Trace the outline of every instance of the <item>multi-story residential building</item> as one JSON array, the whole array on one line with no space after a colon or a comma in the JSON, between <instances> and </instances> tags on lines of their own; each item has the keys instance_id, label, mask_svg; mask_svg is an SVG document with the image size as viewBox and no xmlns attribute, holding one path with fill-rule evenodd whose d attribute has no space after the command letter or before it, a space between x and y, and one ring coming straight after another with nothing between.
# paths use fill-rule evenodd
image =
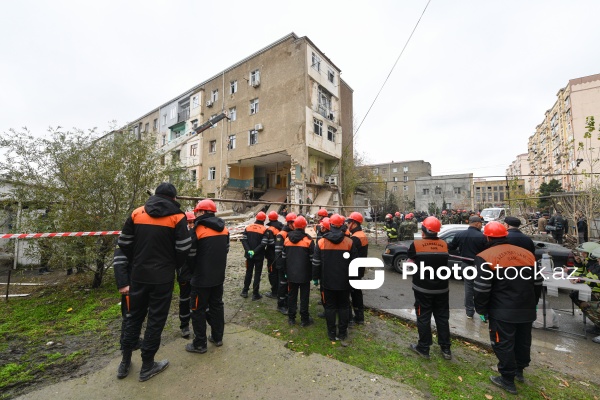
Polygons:
<instances>
[{"instance_id":1,"label":"multi-story residential building","mask_svg":"<svg viewBox=\"0 0 600 400\"><path fill-rule=\"evenodd\" d=\"M524 179L524 193L531 194L530 179L529 181L531 170L529 164L528 157L529 157L528 153L524 153L518 155L514 161L510 164L506 171L506 176L510 179Z\"/></svg>"},{"instance_id":2,"label":"multi-story residential building","mask_svg":"<svg viewBox=\"0 0 600 400\"><path fill-rule=\"evenodd\" d=\"M600 121L600 74L570 80L566 86L558 91L556 103L546 112L543 121L537 126L534 134L528 140L528 159L532 175L528 178L530 190L537 192L542 182L547 182L552 179L557 179L565 190L575 190L588 183L589 179L581 175L582 171L591 172L590 160L579 147L579 143L584 141L584 135L586 131L586 117L593 116L596 121Z\"/></svg>"},{"instance_id":3,"label":"multi-story residential building","mask_svg":"<svg viewBox=\"0 0 600 400\"><path fill-rule=\"evenodd\" d=\"M133 123L134 129L149 129L156 134L157 145L164 155L162 164L178 159L188 170L190 179L196 180L203 193L210 197L239 198L242 193L257 198L269 191L271 200L287 200L293 203L340 204L341 166L342 154L353 157L352 114L353 91L340 75L341 70L308 38L291 33L213 76L158 107ZM195 128L223 112L229 117L197 135Z\"/></svg>"},{"instance_id":4,"label":"multi-story residential building","mask_svg":"<svg viewBox=\"0 0 600 400\"><path fill-rule=\"evenodd\" d=\"M416 178L416 188L415 205L417 211L430 211L433 205L437 210L448 209L473 209L473 199L472 195L473 179L473 173L467 174L447 175L424 177Z\"/></svg>"},{"instance_id":5,"label":"multi-story residential building","mask_svg":"<svg viewBox=\"0 0 600 400\"><path fill-rule=\"evenodd\" d=\"M504 180L475 180L473 183L474 205L474 209L481 210L485 208L496 207L509 207L509 201L511 197L516 198L520 198L524 193L525 179L508 180Z\"/></svg>"},{"instance_id":6,"label":"multi-story residential building","mask_svg":"<svg viewBox=\"0 0 600 400\"><path fill-rule=\"evenodd\" d=\"M416 186L416 179L420 177L431 177L431 164L422 160L414 160L412 161L403 161L378 164L371 164L364 167L370 168L374 176L386 183L386 189L387 193L393 193L397 200L401 202L412 202L415 200Z\"/></svg>"}]
</instances>

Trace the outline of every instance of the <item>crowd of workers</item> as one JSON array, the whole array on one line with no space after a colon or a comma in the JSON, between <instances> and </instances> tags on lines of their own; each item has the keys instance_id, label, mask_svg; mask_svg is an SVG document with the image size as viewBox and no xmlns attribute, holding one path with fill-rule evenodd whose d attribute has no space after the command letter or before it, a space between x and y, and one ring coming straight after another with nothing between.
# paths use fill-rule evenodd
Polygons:
<instances>
[{"instance_id":1,"label":"crowd of workers","mask_svg":"<svg viewBox=\"0 0 600 400\"><path fill-rule=\"evenodd\" d=\"M194 338L184 348L191 353L207 353L207 341L222 347L224 328L223 290L229 245L229 233L223 220L215 216L216 204L210 199L201 200L191 212L184 213L176 201L177 191L171 183L161 183L145 205L134 210L125 223L115 251L115 274L122 299L123 320L121 341L122 359L116 376L123 380L129 373L133 351L140 348L142 361L139 380L145 381L168 368L168 360L154 361L170 306L175 278L180 286L179 312L181 335L190 338L190 319ZM354 211L347 217L320 209L317 215L316 239L306 233L307 221L304 216L286 213L285 224L278 221L278 213L257 212L254 222L245 228L241 241L246 261L246 272L241 297L255 300L261 299L260 287L263 264L267 260L269 291L264 295L277 301L276 309L287 317L288 325L295 326L298 313L301 327L308 327L315 322L309 313L310 284L318 286L329 340L347 340L349 325L365 323L362 291L351 286L350 279L362 279L365 269L360 269L358 277L349 277L350 264L355 258L368 256L368 240L362 229L363 215ZM492 347L498 359L499 376L490 377L493 383L511 393L517 392L514 380L524 382L523 371L530 363L531 330L543 282L534 274L535 254L532 240L518 230L520 219L506 217L503 223L490 221L481 232L481 219L475 215L467 216L468 229L456 235L451 243L438 239L442 221L434 216L426 217L421 224L422 238L413 240L418 228L413 214L386 216L386 232L391 239L412 240L408 252L410 261L437 269L448 266L448 249L458 249L463 259L472 259L479 272L473 281L465 284L465 310L469 319L477 312L483 322L489 322ZM449 323L449 282L435 274L424 278L417 272L412 281L419 340L409 348L426 359L432 344L431 317L435 318L442 357L452 359ZM600 245L593 249L588 244L581 247L581 257L577 259L578 276L598 280ZM599 323L600 286L593 287L593 301L578 304L595 324ZM513 279L507 279L510 267L522 271ZM140 335L144 319L147 327L141 340Z\"/></svg>"}]
</instances>

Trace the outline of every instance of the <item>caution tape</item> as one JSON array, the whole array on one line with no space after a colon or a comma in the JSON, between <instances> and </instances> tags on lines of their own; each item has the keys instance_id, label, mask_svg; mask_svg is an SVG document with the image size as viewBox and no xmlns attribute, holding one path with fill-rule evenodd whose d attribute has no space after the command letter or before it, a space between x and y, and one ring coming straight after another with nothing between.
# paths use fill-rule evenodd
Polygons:
<instances>
[{"instance_id":1,"label":"caution tape","mask_svg":"<svg viewBox=\"0 0 600 400\"><path fill-rule=\"evenodd\" d=\"M29 239L53 237L75 237L94 236L115 235L119 235L122 231L97 231L95 232L72 232L50 233L30 233L10 234L6 234L0 235L0 239Z\"/></svg>"}]
</instances>

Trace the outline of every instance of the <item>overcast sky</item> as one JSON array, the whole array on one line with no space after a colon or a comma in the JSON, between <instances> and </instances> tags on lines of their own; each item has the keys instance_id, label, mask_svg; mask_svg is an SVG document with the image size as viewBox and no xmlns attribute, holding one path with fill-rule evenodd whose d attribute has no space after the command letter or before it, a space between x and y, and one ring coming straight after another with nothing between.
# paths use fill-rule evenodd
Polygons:
<instances>
[{"instance_id":1,"label":"overcast sky","mask_svg":"<svg viewBox=\"0 0 600 400\"><path fill-rule=\"evenodd\" d=\"M310 38L342 71L342 77L354 90L355 129L365 115L425 7L427 0L365 1L151 1L35 1L22 0L3 3L0 24L0 131L26 126L33 132L42 136L49 126L108 129L112 119L121 125L140 116L267 45L292 32ZM518 154L527 152L527 140L556 99L556 94L570 79L600 73L600 1L594 0L495 0L432 0L412 39L356 137L356 147L373 163L422 159L431 163L433 175L471 172L476 176L501 175Z\"/></svg>"}]
</instances>

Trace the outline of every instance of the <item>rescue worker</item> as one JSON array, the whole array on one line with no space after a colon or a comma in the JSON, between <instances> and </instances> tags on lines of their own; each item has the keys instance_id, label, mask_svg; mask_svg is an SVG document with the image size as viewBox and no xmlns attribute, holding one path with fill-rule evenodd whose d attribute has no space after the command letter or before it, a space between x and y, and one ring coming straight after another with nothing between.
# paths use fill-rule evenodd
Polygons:
<instances>
[{"instance_id":1,"label":"rescue worker","mask_svg":"<svg viewBox=\"0 0 600 400\"><path fill-rule=\"evenodd\" d=\"M321 239L324 234L330 231L330 219L331 218L327 217L322 219L319 225L321 233L321 238L317 238L315 242L317 246L318 245L318 241ZM323 305L322 298L323 300L323 290L322 286L319 287L320 293L320 298L318 302L318 305ZM320 318L325 318L325 312L323 311L324 312L320 312L316 315Z\"/></svg>"},{"instance_id":2,"label":"rescue worker","mask_svg":"<svg viewBox=\"0 0 600 400\"><path fill-rule=\"evenodd\" d=\"M329 213L328 212L325 208L322 208L318 210L317 215L317 224L315 228L317 239L321 237L322 236L320 223L324 218L328 218L329 217Z\"/></svg>"},{"instance_id":3,"label":"rescue worker","mask_svg":"<svg viewBox=\"0 0 600 400\"><path fill-rule=\"evenodd\" d=\"M547 226L553 226L554 230L551 231L553 237L559 245L563 243L563 238L564 232L568 232L568 222L562 215L562 211L556 211L554 215L550 219Z\"/></svg>"},{"instance_id":4,"label":"rescue worker","mask_svg":"<svg viewBox=\"0 0 600 400\"><path fill-rule=\"evenodd\" d=\"M191 240L185 215L176 199L177 191L172 184L163 182L157 188L154 195L149 198L145 205L135 209L125 222L118 240L118 244L132 266L130 285L120 288L120 294L129 294L131 316L128 322L123 342L123 356L117 372L118 379L126 377L130 371L132 351L138 342L143 322L147 315L147 324L141 349L142 365L139 377L139 381L145 381L158 374L168 367L169 363L167 359L157 362L153 360L160 346L161 334L168 316L174 286L175 270L183 266L191 246Z\"/></svg>"},{"instance_id":5,"label":"rescue worker","mask_svg":"<svg viewBox=\"0 0 600 400\"><path fill-rule=\"evenodd\" d=\"M465 230L460 231L455 234L452 240L448 245L448 250L454 250L459 249L459 255L470 260L462 260L461 264L463 268L472 265L476 255L485 249L487 241L481 231L482 225L482 220L477 216L471 216L468 221L470 226ZM474 300L474 279L468 279L463 276L464 286L464 305L467 318L472 319L475 313Z\"/></svg>"},{"instance_id":6,"label":"rescue worker","mask_svg":"<svg viewBox=\"0 0 600 400\"><path fill-rule=\"evenodd\" d=\"M288 291L287 278L283 269L282 258L281 258L285 241L289 232L294 231L294 222L297 217L295 213L288 213L286 216L286 224L278 234L275 239L276 268L278 272L278 299L277 310L286 316L288 313Z\"/></svg>"},{"instance_id":7,"label":"rescue worker","mask_svg":"<svg viewBox=\"0 0 600 400\"><path fill-rule=\"evenodd\" d=\"M530 251L535 257L535 244L531 238L520 231L519 227L521 224L521 220L516 217L508 216L504 218L504 224L507 229L508 233L507 238L508 243L513 245L518 246Z\"/></svg>"},{"instance_id":8,"label":"rescue worker","mask_svg":"<svg viewBox=\"0 0 600 400\"><path fill-rule=\"evenodd\" d=\"M395 242L398 240L398 226L397 224L393 222L391 214L387 214L385 217L385 224L383 228L384 232L385 231L388 238L388 243Z\"/></svg>"},{"instance_id":9,"label":"rescue worker","mask_svg":"<svg viewBox=\"0 0 600 400\"><path fill-rule=\"evenodd\" d=\"M398 211L397 210L394 214L393 218L393 222L400 226L401 222L403 221L401 213Z\"/></svg>"},{"instance_id":10,"label":"rescue worker","mask_svg":"<svg viewBox=\"0 0 600 400\"><path fill-rule=\"evenodd\" d=\"M190 304L190 299L191 287L190 283L191 277L191 270L187 261L184 266L176 270L176 279L178 283L180 292L179 295L179 315L181 335L184 338L189 338L190 334L189 322L191 317ZM194 212L189 211L185 213L188 226L188 230L192 230L194 226L195 216Z\"/></svg>"},{"instance_id":11,"label":"rescue worker","mask_svg":"<svg viewBox=\"0 0 600 400\"><path fill-rule=\"evenodd\" d=\"M449 322L449 292L448 279L441 279L434 273L421 277L420 262L436 271L441 268L447 268L449 254L446 242L438 238L437 234L441 229L441 223L436 217L430 216L423 221L421 226L423 238L414 240L411 244L407 253L409 260L418 266L419 270L413 275L412 286L415 298L415 306L417 318L417 324L419 339L417 344L410 344L409 348L425 359L430 359L430 348L432 344L431 321L432 314L435 320L438 337L438 342L444 359L448 360L452 359Z\"/></svg>"},{"instance_id":12,"label":"rescue worker","mask_svg":"<svg viewBox=\"0 0 600 400\"><path fill-rule=\"evenodd\" d=\"M320 281L322 288L322 300L325 310L325 315L327 326L327 335L330 340L346 340L348 327L350 286L349 281L349 266L351 261L357 257L357 249L352 240L343 234L340 229L344 222L344 218L338 214L333 214L330 218L330 232L324 234L315 247L313 259L313 271L312 275L314 285L318 286ZM336 318L338 323L336 328Z\"/></svg>"},{"instance_id":13,"label":"rescue worker","mask_svg":"<svg viewBox=\"0 0 600 400\"><path fill-rule=\"evenodd\" d=\"M543 213L541 217L538 220L538 232L541 233L545 234L547 233L546 228L548 221L547 217L550 216L546 213Z\"/></svg>"},{"instance_id":14,"label":"rescue worker","mask_svg":"<svg viewBox=\"0 0 600 400\"><path fill-rule=\"evenodd\" d=\"M192 271L190 308L192 312L192 324L194 332L193 342L187 344L185 348L187 352L202 353L207 353L207 340L213 343L218 347L222 346L224 330L223 286L229 247L229 233L223 220L215 216L216 206L212 200L204 199L197 204L194 210L197 216L192 233L192 246L189 255L189 265ZM211 334L207 339L207 320L210 320Z\"/></svg>"},{"instance_id":15,"label":"rescue worker","mask_svg":"<svg viewBox=\"0 0 600 400\"><path fill-rule=\"evenodd\" d=\"M600 280L600 245L592 249L588 256L588 260L584 271L579 274L580 278L584 278L585 280L579 279L573 282L576 283L585 283L592 289L591 300L587 302L579 300L577 291L572 292L570 296L575 304L579 307L586 316L594 325L586 331L596 335L600 334L600 285L596 282L588 280ZM588 250L591 246L587 246Z\"/></svg>"},{"instance_id":16,"label":"rescue worker","mask_svg":"<svg viewBox=\"0 0 600 400\"><path fill-rule=\"evenodd\" d=\"M253 291L252 298L253 301L260 300L262 296L259 291L262 271L265 254L265 248L268 243L268 239L266 233L267 228L265 227L264 222L266 219L266 214L262 211L257 213L254 223L247 226L244 231L241 241L244 248L244 256L246 259L246 271L242 293L240 293L241 297L247 298L253 274L254 272L254 279L252 287Z\"/></svg>"},{"instance_id":17,"label":"rescue worker","mask_svg":"<svg viewBox=\"0 0 600 400\"><path fill-rule=\"evenodd\" d=\"M489 376L493 384L513 394L518 394L514 380L524 382L523 370L529 365L530 355L532 323L536 318L536 306L540 297L544 278L534 273L535 257L529 250L507 243L508 232L504 225L496 220L486 224L483 232L489 242L487 248L476 256L475 263L478 270L474 285L476 310L480 315L489 317L489 328L492 347L498 359L498 370L501 376Z\"/></svg>"},{"instance_id":18,"label":"rescue worker","mask_svg":"<svg viewBox=\"0 0 600 400\"><path fill-rule=\"evenodd\" d=\"M414 240L414 233L418 233L418 228L416 222L414 222L413 216L412 212L405 215L405 220L401 223L399 231L399 240Z\"/></svg>"},{"instance_id":19,"label":"rescue worker","mask_svg":"<svg viewBox=\"0 0 600 400\"><path fill-rule=\"evenodd\" d=\"M357 249L357 257L368 257L368 239L362 229L363 217L361 213L357 212L352 212L347 220L348 227L351 234L351 238L354 242L354 244ZM350 289L351 307L349 307L349 314L350 322L353 322L357 324L364 324L364 309L363 294L361 289L352 288ZM362 279L365 273L364 268L359 268L359 272L358 279ZM354 311L354 316L352 315L352 311Z\"/></svg>"},{"instance_id":20,"label":"rescue worker","mask_svg":"<svg viewBox=\"0 0 600 400\"><path fill-rule=\"evenodd\" d=\"M442 210L442 214L441 219L442 224L445 225L450 223L449 218L447 212L447 210Z\"/></svg>"},{"instance_id":21,"label":"rescue worker","mask_svg":"<svg viewBox=\"0 0 600 400\"><path fill-rule=\"evenodd\" d=\"M309 314L310 283L312 274L312 259L314 251L314 243L311 237L305 233L307 222L304 217L298 216L294 222L294 230L289 232L285 240L281 257L282 261L282 269L288 281L288 325L296 325L296 314L298 303L298 291L300 291L300 308L301 326L306 327L314 323Z\"/></svg>"},{"instance_id":22,"label":"rescue worker","mask_svg":"<svg viewBox=\"0 0 600 400\"><path fill-rule=\"evenodd\" d=\"M589 260L590 255L594 249L600 247L600 243L592 242L586 242L579 245L575 250L574 265L576 269L572 276L577 277L583 277L588 273L587 267Z\"/></svg>"},{"instance_id":23,"label":"rescue worker","mask_svg":"<svg viewBox=\"0 0 600 400\"><path fill-rule=\"evenodd\" d=\"M267 263L268 277L271 288L272 289L264 294L267 298L277 299L277 295L279 283L278 274L275 261L276 257L275 252L275 238L283 228L283 224L279 221L277 212L271 211L268 215L269 222L266 224L267 230L267 246L265 252L265 256Z\"/></svg>"}]
</instances>

